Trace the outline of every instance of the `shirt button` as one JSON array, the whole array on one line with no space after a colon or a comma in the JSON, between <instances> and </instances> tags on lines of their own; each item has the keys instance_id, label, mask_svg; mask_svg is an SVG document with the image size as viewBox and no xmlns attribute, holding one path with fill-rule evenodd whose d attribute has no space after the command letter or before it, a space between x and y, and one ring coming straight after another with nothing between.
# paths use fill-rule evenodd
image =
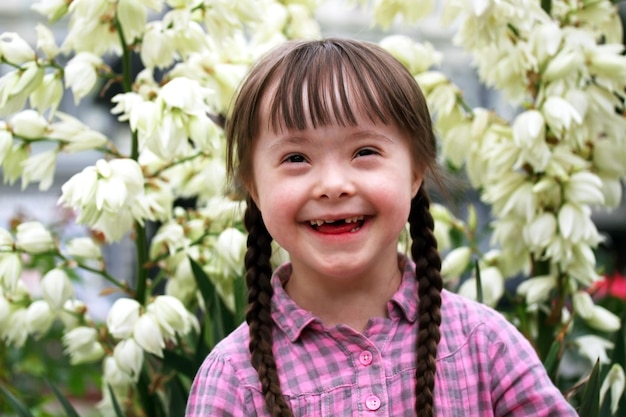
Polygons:
<instances>
[{"instance_id":1,"label":"shirt button","mask_svg":"<svg viewBox=\"0 0 626 417\"><path fill-rule=\"evenodd\" d=\"M359 360L362 365L367 366L371 364L373 359L373 355L368 351L366 350L362 352L361 352L359 356Z\"/></svg>"},{"instance_id":2,"label":"shirt button","mask_svg":"<svg viewBox=\"0 0 626 417\"><path fill-rule=\"evenodd\" d=\"M374 411L380 408L381 404L381 403L380 399L376 396L375 395L371 395L366 398L366 399L365 403L368 410Z\"/></svg>"}]
</instances>

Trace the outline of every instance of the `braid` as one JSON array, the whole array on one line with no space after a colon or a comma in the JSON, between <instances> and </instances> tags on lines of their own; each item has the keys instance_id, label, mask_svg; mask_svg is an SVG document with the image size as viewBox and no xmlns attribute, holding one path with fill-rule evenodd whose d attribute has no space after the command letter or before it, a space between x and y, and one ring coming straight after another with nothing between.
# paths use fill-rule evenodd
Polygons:
<instances>
[{"instance_id":1,"label":"braid","mask_svg":"<svg viewBox=\"0 0 626 417\"><path fill-rule=\"evenodd\" d=\"M429 211L430 201L423 186L412 200L409 220L411 237L413 241L411 248L412 257L416 265L416 278L418 282L418 326L416 384L416 410L419 417L434 417L434 396L437 348L440 338L441 313L440 315L442 280L440 273L441 265L441 259L437 249L437 243L433 233L434 223L432 216Z\"/></svg>"},{"instance_id":2,"label":"braid","mask_svg":"<svg viewBox=\"0 0 626 417\"><path fill-rule=\"evenodd\" d=\"M245 257L246 279L248 290L248 309L246 315L246 320L249 326L250 340L249 348L251 355L251 362L258 374L267 409L273 417L294 417L283 396L280 386L276 364L272 349L273 340L272 333L274 323L271 314L271 299L273 295L273 290L271 283L272 268L270 263L272 238L265 227L260 211L252 199L248 198L244 222L248 232L247 249Z\"/></svg>"}]
</instances>

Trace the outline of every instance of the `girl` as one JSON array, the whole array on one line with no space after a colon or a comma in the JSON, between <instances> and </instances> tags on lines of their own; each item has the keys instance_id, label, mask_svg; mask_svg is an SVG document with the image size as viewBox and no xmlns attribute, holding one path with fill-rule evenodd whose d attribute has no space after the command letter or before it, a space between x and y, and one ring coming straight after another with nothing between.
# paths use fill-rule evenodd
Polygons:
<instances>
[{"instance_id":1,"label":"girl","mask_svg":"<svg viewBox=\"0 0 626 417\"><path fill-rule=\"evenodd\" d=\"M244 324L214 348L197 374L189 398L186 416L416 416L424 417L493 416L577 416L550 381L530 344L496 311L441 289L440 264L423 177L436 169L436 144L426 103L414 79L398 61L374 44L342 39L286 43L269 53L253 68L239 92L227 128L229 173L244 187L248 195L245 223L249 233L246 261L249 307ZM291 261L272 272L270 260L273 239L289 253ZM398 239L408 219L410 226L412 260L397 252Z\"/></svg>"}]
</instances>

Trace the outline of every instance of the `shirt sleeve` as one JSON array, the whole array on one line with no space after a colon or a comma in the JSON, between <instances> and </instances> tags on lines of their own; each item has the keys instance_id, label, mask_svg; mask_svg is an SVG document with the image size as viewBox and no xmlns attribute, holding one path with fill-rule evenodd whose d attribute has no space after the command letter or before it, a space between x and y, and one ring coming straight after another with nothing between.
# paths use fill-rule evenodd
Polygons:
<instances>
[{"instance_id":1,"label":"shirt sleeve","mask_svg":"<svg viewBox=\"0 0 626 417\"><path fill-rule=\"evenodd\" d=\"M199 369L194 379L189 395L186 410L185 417L204 417L208 416L225 417L242 417L246 416L245 390L240 382L232 365L222 356L210 354Z\"/></svg>"},{"instance_id":2,"label":"shirt sleeve","mask_svg":"<svg viewBox=\"0 0 626 417\"><path fill-rule=\"evenodd\" d=\"M500 335L506 335L509 340L505 342L501 341L490 346L492 361L492 397L495 415L499 417L524 417L528 416L541 417L577 417L578 415L574 409L566 400L558 389L552 382L535 351L526 338L509 323L502 323L505 331Z\"/></svg>"}]
</instances>

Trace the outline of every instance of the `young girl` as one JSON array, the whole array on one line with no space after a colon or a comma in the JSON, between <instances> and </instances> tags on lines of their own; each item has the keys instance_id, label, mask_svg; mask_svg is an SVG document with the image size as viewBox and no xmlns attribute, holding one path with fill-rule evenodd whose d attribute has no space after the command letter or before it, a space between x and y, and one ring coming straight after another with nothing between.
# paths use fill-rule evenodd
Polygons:
<instances>
[{"instance_id":1,"label":"young girl","mask_svg":"<svg viewBox=\"0 0 626 417\"><path fill-rule=\"evenodd\" d=\"M246 262L249 306L245 323L214 348L198 372L189 397L187 416L416 416L424 417L495 416L577 416L551 382L528 341L496 311L443 290L436 242L423 177L436 169L436 144L425 99L413 78L397 60L374 44L341 39L315 41L286 43L269 53L252 70L242 86L227 126L229 171L248 193L245 221L249 234ZM273 239L290 254L290 262L272 271L270 260ZM408 219L410 226L412 260L397 252L398 239Z\"/></svg>"}]
</instances>

